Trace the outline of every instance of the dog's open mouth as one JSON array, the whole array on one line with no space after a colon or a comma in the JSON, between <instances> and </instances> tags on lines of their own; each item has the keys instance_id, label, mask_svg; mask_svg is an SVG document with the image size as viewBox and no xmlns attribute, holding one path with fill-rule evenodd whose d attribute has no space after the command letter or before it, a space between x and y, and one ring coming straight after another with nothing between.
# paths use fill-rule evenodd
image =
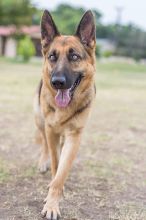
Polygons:
<instances>
[{"instance_id":1,"label":"dog's open mouth","mask_svg":"<svg viewBox=\"0 0 146 220\"><path fill-rule=\"evenodd\" d=\"M76 88L80 83L82 78L83 78L83 76L81 73L77 78L74 83L71 87L72 88L66 89L59 89L58 88L57 93L55 97L55 101L58 107L64 108L68 106L72 99L74 92Z\"/></svg>"}]
</instances>

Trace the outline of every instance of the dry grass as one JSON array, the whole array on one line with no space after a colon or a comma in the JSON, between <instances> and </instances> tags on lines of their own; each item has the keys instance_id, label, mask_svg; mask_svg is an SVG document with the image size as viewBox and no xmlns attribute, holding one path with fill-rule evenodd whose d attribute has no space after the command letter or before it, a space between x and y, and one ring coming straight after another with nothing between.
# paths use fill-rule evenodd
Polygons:
<instances>
[{"instance_id":1,"label":"dry grass","mask_svg":"<svg viewBox=\"0 0 146 220\"><path fill-rule=\"evenodd\" d=\"M146 67L139 64L113 63L97 63L97 95L94 110L85 132L83 141L78 156L66 185L65 199L61 206L62 214L66 220L90 220L94 219L103 220L146 220L146 161L145 157L146 153ZM0 80L1 84L0 89L0 151L1 156L0 165L0 174L1 190L2 194L0 198L0 220L42 219L39 214L42 207L42 203L47 191L46 187L50 179L50 173L43 176L39 174L36 169L36 163L39 151L33 140L34 132L34 127L32 109L32 100L35 89L41 75L41 64L17 64L0 60Z\"/></svg>"}]
</instances>

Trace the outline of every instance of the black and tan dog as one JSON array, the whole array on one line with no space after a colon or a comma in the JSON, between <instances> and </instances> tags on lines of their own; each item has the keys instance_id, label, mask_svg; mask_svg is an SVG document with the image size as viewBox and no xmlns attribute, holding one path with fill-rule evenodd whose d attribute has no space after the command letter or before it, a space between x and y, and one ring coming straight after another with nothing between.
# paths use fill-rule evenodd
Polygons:
<instances>
[{"instance_id":1,"label":"black and tan dog","mask_svg":"<svg viewBox=\"0 0 146 220\"><path fill-rule=\"evenodd\" d=\"M46 218L55 220L60 215L59 206L59 202L62 195L63 187L73 161L75 159L80 143L82 133L95 96L95 87L94 83L95 67L95 52L96 42L94 18L91 11L87 11L82 18L75 34L71 36L65 36L60 34L51 16L48 11L44 11L41 23L42 50L44 58L43 72L42 77L36 97L34 105L36 122L41 139L42 147L42 151L39 163L39 168L41 172L47 171L48 165L48 157L50 156L52 179L51 183L49 185L49 190L42 213ZM58 150L60 144L60 157L58 157Z\"/></svg>"}]
</instances>

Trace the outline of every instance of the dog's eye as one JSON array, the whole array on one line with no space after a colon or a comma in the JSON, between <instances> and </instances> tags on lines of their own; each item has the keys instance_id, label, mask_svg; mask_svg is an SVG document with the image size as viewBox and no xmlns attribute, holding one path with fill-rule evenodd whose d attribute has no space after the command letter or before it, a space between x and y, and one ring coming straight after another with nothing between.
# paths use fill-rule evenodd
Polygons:
<instances>
[{"instance_id":1,"label":"dog's eye","mask_svg":"<svg viewBox=\"0 0 146 220\"><path fill-rule=\"evenodd\" d=\"M53 62L57 61L57 56L54 54L52 54L48 57L51 62Z\"/></svg>"},{"instance_id":2,"label":"dog's eye","mask_svg":"<svg viewBox=\"0 0 146 220\"><path fill-rule=\"evenodd\" d=\"M77 54L73 54L70 56L70 60L75 61L76 61L80 58Z\"/></svg>"}]
</instances>

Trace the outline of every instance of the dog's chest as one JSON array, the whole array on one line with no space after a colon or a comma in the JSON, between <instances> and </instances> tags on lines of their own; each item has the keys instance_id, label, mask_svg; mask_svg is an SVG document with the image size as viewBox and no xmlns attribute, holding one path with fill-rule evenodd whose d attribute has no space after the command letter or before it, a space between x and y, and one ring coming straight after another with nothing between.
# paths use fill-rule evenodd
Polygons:
<instances>
[{"instance_id":1,"label":"dog's chest","mask_svg":"<svg viewBox=\"0 0 146 220\"><path fill-rule=\"evenodd\" d=\"M66 122L66 121L70 116L71 115L66 112L62 112L56 111L57 112L53 112L49 114L48 115L46 119L49 126L53 129L55 133L64 133L65 130L71 128L75 126L73 126L73 122L74 121L70 120Z\"/></svg>"}]
</instances>

